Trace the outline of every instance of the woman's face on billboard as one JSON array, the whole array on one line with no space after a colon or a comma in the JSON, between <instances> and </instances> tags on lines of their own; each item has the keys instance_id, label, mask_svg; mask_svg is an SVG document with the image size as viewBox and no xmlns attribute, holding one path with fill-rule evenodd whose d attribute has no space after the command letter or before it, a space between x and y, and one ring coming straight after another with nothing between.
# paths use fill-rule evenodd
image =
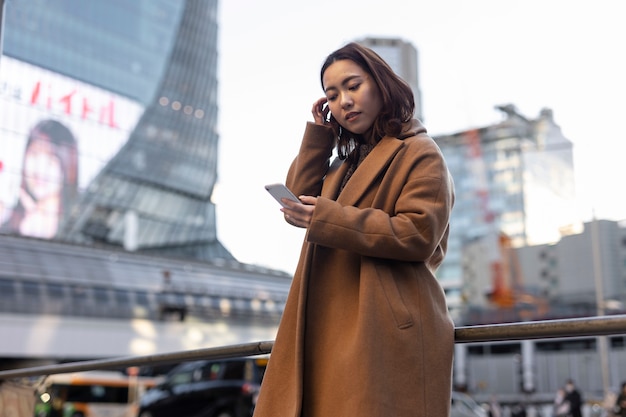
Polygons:
<instances>
[{"instance_id":1,"label":"woman's face on billboard","mask_svg":"<svg viewBox=\"0 0 626 417\"><path fill-rule=\"evenodd\" d=\"M39 138L32 141L26 152L24 162L24 171L27 189L35 199L39 200L59 194L62 186L63 176L61 163L54 151L54 145L49 142L46 138Z\"/></svg>"}]
</instances>

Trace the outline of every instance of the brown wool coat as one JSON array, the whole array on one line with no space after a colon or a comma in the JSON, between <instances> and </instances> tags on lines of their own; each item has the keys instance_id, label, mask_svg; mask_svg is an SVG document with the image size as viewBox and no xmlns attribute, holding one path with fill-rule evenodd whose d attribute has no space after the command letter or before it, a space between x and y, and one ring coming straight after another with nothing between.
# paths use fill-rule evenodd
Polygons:
<instances>
[{"instance_id":1,"label":"brown wool coat","mask_svg":"<svg viewBox=\"0 0 626 417\"><path fill-rule=\"evenodd\" d=\"M453 204L453 184L440 151L418 120L407 125L401 138L384 137L374 148L354 173L339 196L338 191L349 164L329 164L334 142L331 128L308 123L298 156L290 168L286 184L295 194L319 196L312 220L307 233L255 411L255 417L445 417L449 415L454 332L454 326L448 314L444 294L433 273L442 261L447 245L449 215Z\"/></svg>"}]
</instances>

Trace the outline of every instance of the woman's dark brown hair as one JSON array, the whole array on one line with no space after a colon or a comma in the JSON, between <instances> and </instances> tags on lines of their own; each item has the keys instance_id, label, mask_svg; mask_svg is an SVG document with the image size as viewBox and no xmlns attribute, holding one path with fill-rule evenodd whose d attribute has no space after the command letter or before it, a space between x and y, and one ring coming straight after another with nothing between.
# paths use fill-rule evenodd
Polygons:
<instances>
[{"instance_id":1,"label":"woman's dark brown hair","mask_svg":"<svg viewBox=\"0 0 626 417\"><path fill-rule=\"evenodd\" d=\"M402 129L402 124L410 121L413 117L415 105L413 93L409 85L393 71L389 65L377 54L372 50L357 43L351 42L330 54L326 59L321 69L320 79L323 87L323 76L328 67L336 61L345 60L350 60L358 65L373 78L380 91L382 102L381 112L374 122L373 129L374 140L378 142L384 135L395 136L399 135ZM360 139L352 133L340 128L338 134L339 139L337 146L340 158L345 159Z\"/></svg>"}]
</instances>

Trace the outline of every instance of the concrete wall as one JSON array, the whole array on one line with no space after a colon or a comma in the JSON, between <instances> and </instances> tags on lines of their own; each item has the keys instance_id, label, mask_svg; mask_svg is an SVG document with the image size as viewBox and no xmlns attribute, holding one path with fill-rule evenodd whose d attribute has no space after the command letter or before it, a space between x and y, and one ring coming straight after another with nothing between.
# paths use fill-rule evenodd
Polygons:
<instances>
[{"instance_id":1,"label":"concrete wall","mask_svg":"<svg viewBox=\"0 0 626 417\"><path fill-rule=\"evenodd\" d=\"M27 358L58 358L87 359L157 354L171 352L262 341L274 340L277 327L273 324L257 324L222 321L208 323L197 321L152 321L140 319L126 320L92 319L69 317L4 314L0 314L0 357Z\"/></svg>"}]
</instances>

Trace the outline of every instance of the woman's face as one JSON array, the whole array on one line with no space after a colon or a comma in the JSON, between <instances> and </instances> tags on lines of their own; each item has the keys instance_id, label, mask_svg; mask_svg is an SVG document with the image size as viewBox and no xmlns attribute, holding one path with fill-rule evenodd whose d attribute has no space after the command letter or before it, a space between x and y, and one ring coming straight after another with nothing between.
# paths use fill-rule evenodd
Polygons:
<instances>
[{"instance_id":1,"label":"woman's face","mask_svg":"<svg viewBox=\"0 0 626 417\"><path fill-rule=\"evenodd\" d=\"M340 60L331 64L323 74L323 84L330 111L339 124L350 132L357 134L362 134L369 130L378 116L382 107L382 100L379 88L371 77L361 67L351 60Z\"/></svg>"},{"instance_id":2,"label":"woman's face","mask_svg":"<svg viewBox=\"0 0 626 417\"><path fill-rule=\"evenodd\" d=\"M26 151L24 162L24 172L26 184L29 192L38 200L56 194L60 193L63 177L61 162L54 152L53 146L47 139L34 139Z\"/></svg>"}]
</instances>

